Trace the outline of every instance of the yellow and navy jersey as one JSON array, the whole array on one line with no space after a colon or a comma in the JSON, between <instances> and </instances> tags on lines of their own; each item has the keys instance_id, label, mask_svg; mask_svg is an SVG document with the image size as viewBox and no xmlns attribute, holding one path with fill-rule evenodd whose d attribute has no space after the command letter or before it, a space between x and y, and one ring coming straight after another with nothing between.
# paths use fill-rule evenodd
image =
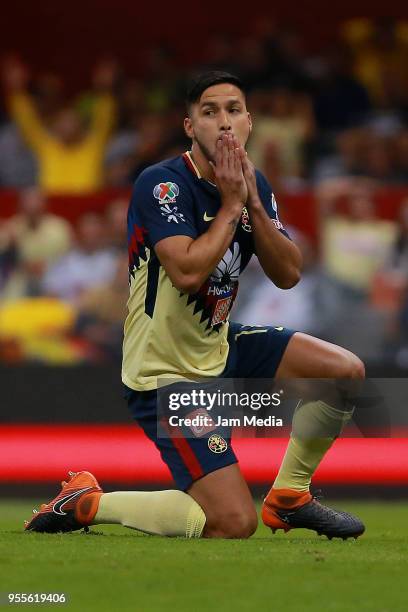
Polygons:
<instances>
[{"instance_id":1,"label":"yellow and navy jersey","mask_svg":"<svg viewBox=\"0 0 408 612\"><path fill-rule=\"evenodd\" d=\"M189 152L181 156L159 163L144 170L135 183L128 212L128 237L130 294L124 332L122 380L130 388L139 391L157 389L157 378L202 377L218 376L224 371L229 349L227 336L229 313L237 294L239 277L255 251L248 211L243 208L240 222L228 248L222 259L198 292L192 295L180 292L172 283L157 257L154 247L161 239L182 234L195 239L207 231L222 204L217 186L202 178ZM265 177L257 170L257 184L260 197L269 216L280 231L287 235L278 217L276 200Z\"/></svg>"}]
</instances>

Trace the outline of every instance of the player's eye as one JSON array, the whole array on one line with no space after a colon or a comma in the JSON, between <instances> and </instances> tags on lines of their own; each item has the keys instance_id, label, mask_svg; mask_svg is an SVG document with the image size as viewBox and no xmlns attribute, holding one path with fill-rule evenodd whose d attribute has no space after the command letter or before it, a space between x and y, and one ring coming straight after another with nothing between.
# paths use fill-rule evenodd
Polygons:
<instances>
[{"instance_id":1,"label":"player's eye","mask_svg":"<svg viewBox=\"0 0 408 612\"><path fill-rule=\"evenodd\" d=\"M215 114L214 110L208 109L204 111L204 114L207 116L211 116Z\"/></svg>"},{"instance_id":2,"label":"player's eye","mask_svg":"<svg viewBox=\"0 0 408 612\"><path fill-rule=\"evenodd\" d=\"M240 111L240 109L238 108L233 108L229 111L232 113L239 113Z\"/></svg>"}]
</instances>

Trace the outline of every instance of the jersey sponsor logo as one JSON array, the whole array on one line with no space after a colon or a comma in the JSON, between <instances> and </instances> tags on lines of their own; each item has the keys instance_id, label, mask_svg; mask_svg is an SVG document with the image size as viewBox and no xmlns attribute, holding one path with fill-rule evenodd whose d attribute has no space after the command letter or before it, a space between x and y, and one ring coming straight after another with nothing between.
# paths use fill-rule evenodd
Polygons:
<instances>
[{"instance_id":1,"label":"jersey sponsor logo","mask_svg":"<svg viewBox=\"0 0 408 612\"><path fill-rule=\"evenodd\" d=\"M241 220L242 226L243 229L248 232L252 232L252 228L249 222L249 215L246 207L245 206L242 210Z\"/></svg>"},{"instance_id":2,"label":"jersey sponsor logo","mask_svg":"<svg viewBox=\"0 0 408 612\"><path fill-rule=\"evenodd\" d=\"M215 216L209 216L208 217L207 212L205 212L203 217L204 221L209 222L215 219Z\"/></svg>"},{"instance_id":3,"label":"jersey sponsor logo","mask_svg":"<svg viewBox=\"0 0 408 612\"><path fill-rule=\"evenodd\" d=\"M282 224L279 220L280 219L272 219L272 221L275 227L279 230L283 229L283 225Z\"/></svg>"},{"instance_id":4,"label":"jersey sponsor logo","mask_svg":"<svg viewBox=\"0 0 408 612\"><path fill-rule=\"evenodd\" d=\"M220 286L215 284L211 284L208 286L207 295L213 295L218 297L221 296L230 295L232 292L234 288L234 283L227 283L227 284Z\"/></svg>"},{"instance_id":5,"label":"jersey sponsor logo","mask_svg":"<svg viewBox=\"0 0 408 612\"><path fill-rule=\"evenodd\" d=\"M158 199L160 204L176 203L176 199L179 194L179 188L177 184L172 182L163 182L156 185L153 190L153 194L156 199Z\"/></svg>"},{"instance_id":6,"label":"jersey sponsor logo","mask_svg":"<svg viewBox=\"0 0 408 612\"><path fill-rule=\"evenodd\" d=\"M280 332L284 331L284 327L280 326L276 327L274 329L279 332Z\"/></svg>"},{"instance_id":7,"label":"jersey sponsor logo","mask_svg":"<svg viewBox=\"0 0 408 612\"><path fill-rule=\"evenodd\" d=\"M208 442L208 447L211 452L218 454L222 453L226 451L228 447L228 445L225 439L221 436L217 434L214 434L209 437Z\"/></svg>"},{"instance_id":8,"label":"jersey sponsor logo","mask_svg":"<svg viewBox=\"0 0 408 612\"><path fill-rule=\"evenodd\" d=\"M178 213L178 208L179 207L175 206L171 208L167 203L166 205L160 206L161 214L166 217L168 222L174 222L178 224L180 222L185 222L185 218L183 214L179 212Z\"/></svg>"},{"instance_id":9,"label":"jersey sponsor logo","mask_svg":"<svg viewBox=\"0 0 408 612\"><path fill-rule=\"evenodd\" d=\"M63 506L77 497L81 495L87 491L92 489L92 487L87 487L73 492L60 499L55 502L52 509L55 514L62 515L66 515L66 512L62 511Z\"/></svg>"}]
</instances>

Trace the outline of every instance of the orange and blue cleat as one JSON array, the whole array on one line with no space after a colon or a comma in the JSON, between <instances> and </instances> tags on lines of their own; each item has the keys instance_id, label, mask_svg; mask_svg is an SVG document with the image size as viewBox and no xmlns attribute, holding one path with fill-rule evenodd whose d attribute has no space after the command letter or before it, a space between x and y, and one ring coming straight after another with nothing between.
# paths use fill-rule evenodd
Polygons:
<instances>
[{"instance_id":1,"label":"orange and blue cleat","mask_svg":"<svg viewBox=\"0 0 408 612\"><path fill-rule=\"evenodd\" d=\"M330 539L337 537L345 540L350 537L356 538L364 533L365 527L361 520L349 513L330 508L322 504L308 492L300 492L289 489L271 489L263 502L262 511L262 519L265 525L271 528L274 534L279 528L287 532L294 528L305 528L315 531L320 535L325 535Z\"/></svg>"},{"instance_id":2,"label":"orange and blue cleat","mask_svg":"<svg viewBox=\"0 0 408 612\"><path fill-rule=\"evenodd\" d=\"M62 488L58 496L47 504L42 504L39 511L34 510L34 515L30 521L25 521L25 530L50 533L67 532L79 530L91 524L97 512L100 498L103 492L96 479L90 472L81 471L79 472L69 472L69 482L61 481Z\"/></svg>"}]
</instances>

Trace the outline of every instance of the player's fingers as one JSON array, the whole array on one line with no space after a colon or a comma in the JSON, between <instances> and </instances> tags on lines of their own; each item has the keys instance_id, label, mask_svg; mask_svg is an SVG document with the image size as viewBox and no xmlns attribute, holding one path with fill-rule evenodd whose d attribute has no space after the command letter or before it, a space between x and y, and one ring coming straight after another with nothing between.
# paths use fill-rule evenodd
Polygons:
<instances>
[{"instance_id":1,"label":"player's fingers","mask_svg":"<svg viewBox=\"0 0 408 612\"><path fill-rule=\"evenodd\" d=\"M242 173L242 167L240 151L239 147L234 147L234 170L237 175Z\"/></svg>"},{"instance_id":2,"label":"player's fingers","mask_svg":"<svg viewBox=\"0 0 408 612\"><path fill-rule=\"evenodd\" d=\"M239 155L240 161L243 171L245 177L248 178L250 174L250 168L247 157L244 150L243 149L239 151Z\"/></svg>"},{"instance_id":3,"label":"player's fingers","mask_svg":"<svg viewBox=\"0 0 408 612\"><path fill-rule=\"evenodd\" d=\"M222 145L222 167L224 172L228 172L229 166L229 152L228 139L227 134L223 134L221 141Z\"/></svg>"},{"instance_id":4,"label":"player's fingers","mask_svg":"<svg viewBox=\"0 0 408 612\"><path fill-rule=\"evenodd\" d=\"M233 148L231 138L231 134L227 133L226 132L225 136L227 155L227 167L229 175L234 171L234 157Z\"/></svg>"},{"instance_id":5,"label":"player's fingers","mask_svg":"<svg viewBox=\"0 0 408 612\"><path fill-rule=\"evenodd\" d=\"M233 149L234 153L234 169L235 173L242 177L242 167L240 155L240 146L239 142L234 135L232 138Z\"/></svg>"},{"instance_id":6,"label":"player's fingers","mask_svg":"<svg viewBox=\"0 0 408 612\"><path fill-rule=\"evenodd\" d=\"M218 173L222 168L223 160L223 144L221 139L218 139L216 144L215 163L216 168Z\"/></svg>"},{"instance_id":7,"label":"player's fingers","mask_svg":"<svg viewBox=\"0 0 408 612\"><path fill-rule=\"evenodd\" d=\"M255 169L252 163L248 157L244 149L241 153L242 165L245 170L246 175L251 178L254 182L256 179Z\"/></svg>"}]
</instances>

